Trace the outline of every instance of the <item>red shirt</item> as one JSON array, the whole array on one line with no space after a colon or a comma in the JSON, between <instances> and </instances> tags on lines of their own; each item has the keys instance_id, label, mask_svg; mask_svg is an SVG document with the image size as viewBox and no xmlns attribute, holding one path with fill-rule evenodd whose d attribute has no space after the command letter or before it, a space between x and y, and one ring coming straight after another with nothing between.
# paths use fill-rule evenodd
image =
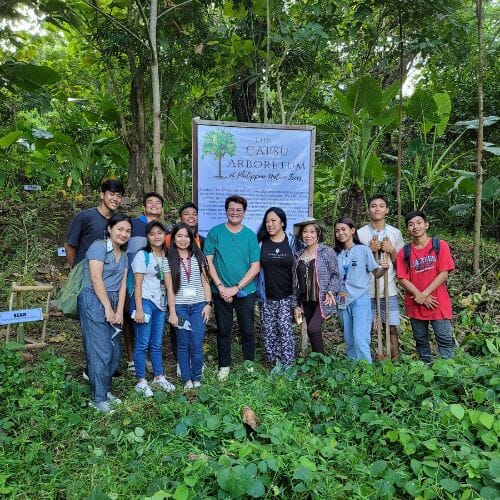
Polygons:
<instances>
[{"instance_id":1,"label":"red shirt","mask_svg":"<svg viewBox=\"0 0 500 500\"><path fill-rule=\"evenodd\" d=\"M404 257L404 249L400 250L397 257L397 278L409 280L419 291L425 290L437 276L441 272L454 270L455 268L448 244L444 241L440 239L440 249L437 255L432 247L432 238L429 238L428 242L424 248L418 249L411 243L410 263L409 270ZM431 294L438 300L438 306L435 310L428 309L424 304L417 304L410 294L405 290L405 304L407 315L411 318L423 320L448 319L452 319L452 309L451 300L444 282Z\"/></svg>"}]
</instances>

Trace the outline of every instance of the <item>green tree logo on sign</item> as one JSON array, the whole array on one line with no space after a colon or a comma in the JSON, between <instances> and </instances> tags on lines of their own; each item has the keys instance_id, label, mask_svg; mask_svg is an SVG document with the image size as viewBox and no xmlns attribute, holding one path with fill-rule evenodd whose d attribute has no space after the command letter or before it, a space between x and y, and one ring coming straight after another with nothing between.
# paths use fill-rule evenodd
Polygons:
<instances>
[{"instance_id":1,"label":"green tree logo on sign","mask_svg":"<svg viewBox=\"0 0 500 500\"><path fill-rule=\"evenodd\" d=\"M202 159L207 155L213 155L218 161L218 176L216 177L222 178L221 163L222 158L226 155L231 157L235 155L236 151L236 143L233 134L222 130L215 130L207 133L204 140L202 151Z\"/></svg>"}]
</instances>

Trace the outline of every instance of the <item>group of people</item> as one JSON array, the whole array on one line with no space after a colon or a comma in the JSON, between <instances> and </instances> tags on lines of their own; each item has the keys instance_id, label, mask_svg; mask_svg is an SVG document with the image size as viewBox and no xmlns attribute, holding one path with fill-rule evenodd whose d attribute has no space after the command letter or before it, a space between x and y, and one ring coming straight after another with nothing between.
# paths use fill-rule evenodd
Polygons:
<instances>
[{"instance_id":1,"label":"group of people","mask_svg":"<svg viewBox=\"0 0 500 500\"><path fill-rule=\"evenodd\" d=\"M225 200L226 222L213 227L204 239L197 232L197 206L188 202L179 209L179 221L169 231L160 220L163 213L163 197L155 192L144 195L144 214L135 219L117 212L125 189L119 180L110 180L102 183L99 207L80 212L71 223L65 245L70 267L84 259L83 288L77 300L87 366L86 372L92 391L90 405L107 414L121 401L111 393L111 381L120 364L120 333L123 329L129 369L136 372L135 390L145 397L151 397L154 389L172 392L176 387L164 376L162 349L165 321L170 323L170 335L180 377L186 389L200 388L204 361L203 346L206 325L214 311L217 328L218 378L223 382L230 375L233 316L235 311L244 360L252 362L255 357L254 311L259 303L264 362L275 371L286 370L295 360L294 322L300 324L305 321L312 352L325 352L321 324L331 315L338 314L350 360L372 362L370 344L376 291L384 274L389 283L388 318L385 314L387 293L381 300L381 323L389 322L392 359L398 358L398 334L399 315L397 281L405 289L405 305L412 327L419 356L425 362L432 361L427 324L432 323L441 357L452 357L451 304L445 285L448 272L454 268L448 244L427 235L428 223L423 212L410 212L405 220L413 243L405 245L400 231L386 223L388 204L383 194L373 195L369 201L370 223L357 230L351 218L343 217L336 221L334 231L334 249L325 244L326 227L318 219L310 218L293 225L293 233L287 233L287 216L280 207L271 207L265 213L257 234L242 224L248 206L245 198L234 194ZM150 362L153 378L149 383L145 375Z\"/></svg>"}]
</instances>

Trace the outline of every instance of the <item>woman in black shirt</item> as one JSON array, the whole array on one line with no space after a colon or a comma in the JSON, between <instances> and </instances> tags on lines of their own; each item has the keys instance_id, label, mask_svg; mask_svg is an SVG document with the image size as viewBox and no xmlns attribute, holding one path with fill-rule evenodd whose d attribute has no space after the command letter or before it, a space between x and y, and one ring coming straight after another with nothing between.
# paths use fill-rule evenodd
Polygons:
<instances>
[{"instance_id":1,"label":"woman in black shirt","mask_svg":"<svg viewBox=\"0 0 500 500\"><path fill-rule=\"evenodd\" d=\"M260 300L260 310L261 330L264 346L264 355L266 363L274 365L278 372L282 368L291 365L295 358L295 344L292 325L293 312L296 302L293 292L292 270L293 266L293 252L286 233L286 215L282 209L277 207L271 207L265 212L262 223L257 233L257 237L261 247L260 263L261 269L258 279L258 293Z\"/></svg>"}]
</instances>

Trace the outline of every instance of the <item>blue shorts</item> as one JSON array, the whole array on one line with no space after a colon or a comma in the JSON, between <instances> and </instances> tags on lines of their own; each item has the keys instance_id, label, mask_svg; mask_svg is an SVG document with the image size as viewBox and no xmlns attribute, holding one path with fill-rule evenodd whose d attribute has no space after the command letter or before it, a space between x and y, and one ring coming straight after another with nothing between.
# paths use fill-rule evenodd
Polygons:
<instances>
[{"instance_id":1,"label":"blue shorts","mask_svg":"<svg viewBox=\"0 0 500 500\"><path fill-rule=\"evenodd\" d=\"M400 323L400 315L399 310L398 296L389 296L389 325L394 326L398 326ZM385 298L380 299L381 320L384 325L385 323ZM372 316L372 320L376 319L375 318L376 310L376 302L374 298L371 299Z\"/></svg>"}]
</instances>

